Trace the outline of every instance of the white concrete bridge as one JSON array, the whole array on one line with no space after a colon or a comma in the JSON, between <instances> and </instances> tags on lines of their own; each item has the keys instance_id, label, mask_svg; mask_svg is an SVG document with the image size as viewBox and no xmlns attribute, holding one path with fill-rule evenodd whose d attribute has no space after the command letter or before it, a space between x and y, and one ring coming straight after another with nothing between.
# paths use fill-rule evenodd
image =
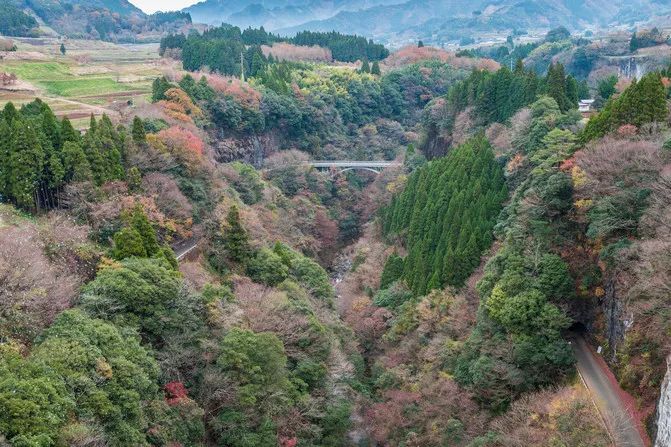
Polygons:
<instances>
[{"instance_id":1,"label":"white concrete bridge","mask_svg":"<svg viewBox=\"0 0 671 447\"><path fill-rule=\"evenodd\" d=\"M402 166L402 163L394 161L351 161L347 160L327 161L323 161L311 161L304 163L318 169L329 169L333 168L337 169L341 172L346 172L352 170L364 170L378 174L385 168Z\"/></svg>"}]
</instances>

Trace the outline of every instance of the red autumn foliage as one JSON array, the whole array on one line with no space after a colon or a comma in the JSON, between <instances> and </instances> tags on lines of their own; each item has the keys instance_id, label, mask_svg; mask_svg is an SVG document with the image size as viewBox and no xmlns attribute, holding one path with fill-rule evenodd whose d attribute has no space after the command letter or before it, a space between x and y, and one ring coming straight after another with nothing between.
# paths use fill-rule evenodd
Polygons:
<instances>
[{"instance_id":1,"label":"red autumn foliage","mask_svg":"<svg viewBox=\"0 0 671 447\"><path fill-rule=\"evenodd\" d=\"M372 437L378 442L383 443L394 437L394 432L408 427L412 422L405 414L407 410L418 403L421 396L419 393L414 393L398 390L390 390L385 392L383 397L384 401L371 406L366 413L365 418L371 424L369 425Z\"/></svg>"},{"instance_id":2,"label":"red autumn foliage","mask_svg":"<svg viewBox=\"0 0 671 447\"><path fill-rule=\"evenodd\" d=\"M253 88L247 83L235 77L230 77L213 74L203 74L200 76L205 76L209 85L217 92L226 96L230 96L238 103L244 107L250 109L259 109L261 100L261 94Z\"/></svg>"},{"instance_id":3,"label":"red autumn foliage","mask_svg":"<svg viewBox=\"0 0 671 447\"><path fill-rule=\"evenodd\" d=\"M178 126L173 126L159 132L156 136L164 143L168 151L189 169L196 169L202 162L202 158L205 151L205 145L202 139L191 131L185 128Z\"/></svg>"},{"instance_id":4,"label":"red autumn foliage","mask_svg":"<svg viewBox=\"0 0 671 447\"><path fill-rule=\"evenodd\" d=\"M638 132L638 128L634 125L628 124L627 124L620 126L617 130L617 135L621 137L631 137L637 134Z\"/></svg>"},{"instance_id":5,"label":"red autumn foliage","mask_svg":"<svg viewBox=\"0 0 671 447\"><path fill-rule=\"evenodd\" d=\"M190 97L182 90L178 88L171 88L165 92L166 99L158 102L167 116L182 122L193 123L193 119L202 118L203 114L202 110L194 104Z\"/></svg>"},{"instance_id":6,"label":"red autumn foliage","mask_svg":"<svg viewBox=\"0 0 671 447\"><path fill-rule=\"evenodd\" d=\"M294 447L298 444L298 439L295 437L290 437L292 438L286 437L280 437L279 442L280 446L283 447Z\"/></svg>"},{"instance_id":7,"label":"red autumn foliage","mask_svg":"<svg viewBox=\"0 0 671 447\"><path fill-rule=\"evenodd\" d=\"M167 383L164 388L165 399L168 404L172 406L178 404L182 400L188 397L188 393L183 383L178 381Z\"/></svg>"},{"instance_id":8,"label":"red autumn foliage","mask_svg":"<svg viewBox=\"0 0 671 447\"><path fill-rule=\"evenodd\" d=\"M318 209L315 213L314 221L317 239L321 241L322 245L322 250L330 250L336 247L339 230L336 222L328 217L327 213L323 209Z\"/></svg>"},{"instance_id":9,"label":"red autumn foliage","mask_svg":"<svg viewBox=\"0 0 671 447\"><path fill-rule=\"evenodd\" d=\"M330 49L317 46L301 46L280 42L279 43L275 43L271 46L263 45L261 49L264 55L267 57L272 54L272 55L276 60L293 61L329 62L333 61L332 53Z\"/></svg>"},{"instance_id":10,"label":"red autumn foliage","mask_svg":"<svg viewBox=\"0 0 671 447\"><path fill-rule=\"evenodd\" d=\"M400 49L389 56L383 63L388 68L395 68L427 60L438 60L453 66L456 68L485 70L494 71L498 70L501 66L495 60L483 58L478 59L456 56L455 52L450 52L440 49L428 46L424 47L418 47L414 45L410 45Z\"/></svg>"},{"instance_id":11,"label":"red autumn foliage","mask_svg":"<svg viewBox=\"0 0 671 447\"><path fill-rule=\"evenodd\" d=\"M560 165L560 170L566 172L571 172L576 164L576 160L575 157L571 157L563 161Z\"/></svg>"}]
</instances>

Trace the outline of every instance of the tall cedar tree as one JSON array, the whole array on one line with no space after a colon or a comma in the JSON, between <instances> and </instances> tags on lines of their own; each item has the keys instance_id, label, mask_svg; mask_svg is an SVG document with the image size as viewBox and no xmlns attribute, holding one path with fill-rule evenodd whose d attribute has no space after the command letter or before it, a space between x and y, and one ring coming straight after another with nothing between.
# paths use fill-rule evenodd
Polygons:
<instances>
[{"instance_id":1,"label":"tall cedar tree","mask_svg":"<svg viewBox=\"0 0 671 447\"><path fill-rule=\"evenodd\" d=\"M251 254L251 249L247 232L242 225L240 219L239 210L237 206L233 205L230 209L226 219L227 225L224 231L223 240L227 255L232 261L243 263L249 259Z\"/></svg>"},{"instance_id":2,"label":"tall cedar tree","mask_svg":"<svg viewBox=\"0 0 671 447\"><path fill-rule=\"evenodd\" d=\"M140 235L146 255L151 257L159 253L161 248L158 243L156 232L152 226L141 204L137 204L133 210L130 219L130 227L136 231Z\"/></svg>"},{"instance_id":3,"label":"tall cedar tree","mask_svg":"<svg viewBox=\"0 0 671 447\"><path fill-rule=\"evenodd\" d=\"M144 124L141 118L135 116L133 121L132 128L132 135L133 141L137 144L146 144L147 140L146 139L146 133L144 128Z\"/></svg>"},{"instance_id":4,"label":"tall cedar tree","mask_svg":"<svg viewBox=\"0 0 671 447\"><path fill-rule=\"evenodd\" d=\"M551 64L548 70L547 77L547 95L555 99L555 100L559 106L561 111L564 112L568 111L572 106L571 100L567 92L567 79L563 65L559 63L557 64ZM575 95L577 97L577 87Z\"/></svg>"}]
</instances>

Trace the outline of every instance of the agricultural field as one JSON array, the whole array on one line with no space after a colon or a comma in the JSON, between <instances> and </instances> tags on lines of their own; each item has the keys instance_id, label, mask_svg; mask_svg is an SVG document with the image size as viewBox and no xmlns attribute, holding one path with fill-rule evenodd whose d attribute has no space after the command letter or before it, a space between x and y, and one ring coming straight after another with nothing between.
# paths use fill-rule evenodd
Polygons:
<instances>
[{"instance_id":1,"label":"agricultural field","mask_svg":"<svg viewBox=\"0 0 671 447\"><path fill-rule=\"evenodd\" d=\"M76 127L84 127L91 113L98 116L104 113L118 117L132 112L133 108L145 103L151 90L151 83L160 74L178 69L174 62L159 58L157 44L119 45L100 41L68 40L64 42L66 50L65 56L60 51L61 40L49 38L31 39L15 39L17 52L0 52L0 73L10 73L16 75L17 81L8 85L0 85L0 107L10 100L20 105L39 97L48 103L59 117L68 116Z\"/></svg>"}]
</instances>

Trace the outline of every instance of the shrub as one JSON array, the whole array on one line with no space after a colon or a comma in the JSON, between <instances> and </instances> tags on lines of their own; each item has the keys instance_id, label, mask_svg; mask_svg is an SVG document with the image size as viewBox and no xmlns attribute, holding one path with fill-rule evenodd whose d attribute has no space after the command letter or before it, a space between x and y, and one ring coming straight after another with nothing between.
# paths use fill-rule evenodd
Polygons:
<instances>
[{"instance_id":1,"label":"shrub","mask_svg":"<svg viewBox=\"0 0 671 447\"><path fill-rule=\"evenodd\" d=\"M290 272L291 276L311 293L315 297L327 300L331 300L335 293L329 277L326 271L318 264L314 261L306 257L302 256L291 263Z\"/></svg>"},{"instance_id":2,"label":"shrub","mask_svg":"<svg viewBox=\"0 0 671 447\"><path fill-rule=\"evenodd\" d=\"M158 367L148 351L143 348L136 337L123 335L117 327L103 321L92 319L79 310L64 312L44 334L30 357L37 363L45 365L62 377L72 400L77 403L75 412L81 419L91 419L104 428L106 436L112 445L143 445L146 441L144 433L144 402L157 397Z\"/></svg>"},{"instance_id":3,"label":"shrub","mask_svg":"<svg viewBox=\"0 0 671 447\"><path fill-rule=\"evenodd\" d=\"M81 301L82 307L94 316L115 321L119 324L140 329L141 333L151 341L157 342L170 330L177 327L182 317L178 304L183 298L181 293L182 285L179 275L163 260L155 259L127 258L117 265L102 269L94 281L85 286Z\"/></svg>"},{"instance_id":4,"label":"shrub","mask_svg":"<svg viewBox=\"0 0 671 447\"><path fill-rule=\"evenodd\" d=\"M144 247L141 235L139 233L135 228L125 228L114 234L114 247L113 254L115 258L121 260L130 257L146 257L147 253Z\"/></svg>"},{"instance_id":5,"label":"shrub","mask_svg":"<svg viewBox=\"0 0 671 447\"><path fill-rule=\"evenodd\" d=\"M48 366L24 359L17 348L9 344L0 344L0 405L3 410L0 414L0 431L12 445L38 446L55 444L61 426L66 423L68 412L74 410L74 402L67 392L64 381Z\"/></svg>"},{"instance_id":6,"label":"shrub","mask_svg":"<svg viewBox=\"0 0 671 447\"><path fill-rule=\"evenodd\" d=\"M319 363L309 359L306 359L299 362L293 372L297 377L307 384L309 390L320 388L324 386L328 370L324 363Z\"/></svg>"},{"instance_id":7,"label":"shrub","mask_svg":"<svg viewBox=\"0 0 671 447\"><path fill-rule=\"evenodd\" d=\"M264 247L247 263L247 272L254 281L270 286L274 286L282 282L288 277L289 269L282 261L282 258L270 249Z\"/></svg>"},{"instance_id":8,"label":"shrub","mask_svg":"<svg viewBox=\"0 0 671 447\"><path fill-rule=\"evenodd\" d=\"M389 287L378 292L373 299L375 305L379 307L384 307L394 309L398 308L401 305L412 298L412 292L406 288L401 282L395 282Z\"/></svg>"}]
</instances>

